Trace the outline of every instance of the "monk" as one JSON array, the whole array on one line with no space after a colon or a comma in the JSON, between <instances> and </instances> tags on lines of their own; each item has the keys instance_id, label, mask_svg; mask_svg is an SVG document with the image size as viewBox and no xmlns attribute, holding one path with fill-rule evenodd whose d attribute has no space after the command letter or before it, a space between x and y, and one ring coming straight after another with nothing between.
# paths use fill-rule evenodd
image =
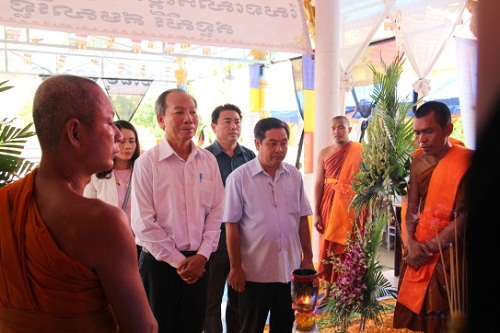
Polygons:
<instances>
[{"instance_id":1,"label":"monk","mask_svg":"<svg viewBox=\"0 0 500 333\"><path fill-rule=\"evenodd\" d=\"M446 105L440 102L431 101L420 106L415 113L414 131L417 142L423 153L415 156L411 163L407 213L405 222L406 226L406 254L403 259L399 284L398 298L394 315L394 327L432 333L449 331L450 309L446 285L452 282L450 269L454 268L453 276L459 276L461 283L465 282L461 271L463 248L463 240L466 217L465 199L466 189L466 176L473 151L459 145L452 145L449 138L453 130L450 111ZM456 289L463 292L462 286L457 284Z\"/></svg>"},{"instance_id":2,"label":"monk","mask_svg":"<svg viewBox=\"0 0 500 333\"><path fill-rule=\"evenodd\" d=\"M345 256L348 236L353 229L353 223L355 216L354 208L348 208L355 193L351 186L354 174L358 172L362 158L362 144L348 140L352 129L348 118L344 116L336 116L331 121L331 134L335 143L322 149L318 156L315 186L315 201L314 224L316 229L320 234L320 261L318 270L326 281L333 282L337 279L338 274L332 270L332 265L323 263L323 260L331 260L330 252L337 257Z\"/></svg>"},{"instance_id":3,"label":"monk","mask_svg":"<svg viewBox=\"0 0 500 333\"><path fill-rule=\"evenodd\" d=\"M406 219L406 215L408 204L408 199L407 195L406 195L402 197L401 204L401 221L405 221ZM448 140L452 146L454 145L458 145L460 146L465 147L465 143L458 139L454 138L450 136ZM404 223L401 226L401 239L403 243L403 247L405 246L406 242L406 227ZM419 155L423 154L424 153L422 149L418 147L418 143L417 141L416 146L417 146L415 150L411 155L412 159Z\"/></svg>"},{"instance_id":4,"label":"monk","mask_svg":"<svg viewBox=\"0 0 500 333\"><path fill-rule=\"evenodd\" d=\"M33 106L33 118L42 152L39 167L21 179L2 188L0 194L0 332L73 332L77 333L144 332L157 332L157 324L151 311L138 272L135 245L126 214L120 209L97 199L83 198L83 191L92 174L112 167L114 155L118 152L117 143L122 136L113 122L114 110L105 92L92 80L70 75L58 75L45 80L36 91Z\"/></svg>"}]
</instances>

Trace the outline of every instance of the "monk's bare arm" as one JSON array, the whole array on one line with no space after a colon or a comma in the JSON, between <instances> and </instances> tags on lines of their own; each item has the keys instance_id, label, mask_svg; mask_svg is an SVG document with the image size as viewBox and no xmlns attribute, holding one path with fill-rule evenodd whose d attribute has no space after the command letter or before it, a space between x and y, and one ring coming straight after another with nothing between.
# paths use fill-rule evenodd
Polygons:
<instances>
[{"instance_id":1,"label":"monk's bare arm","mask_svg":"<svg viewBox=\"0 0 500 333\"><path fill-rule=\"evenodd\" d=\"M408 197L408 206L405 223L406 223L407 239L407 248L408 252L406 259L409 265L416 269L427 262L431 254L431 252L427 249L425 245L419 242L415 238L415 231L417 226L420 210L420 203L421 199L418 192L418 185L417 183L418 175L421 170L420 159L415 158L411 164L410 173L410 179Z\"/></svg>"},{"instance_id":2,"label":"monk's bare arm","mask_svg":"<svg viewBox=\"0 0 500 333\"><path fill-rule=\"evenodd\" d=\"M138 272L136 248L126 215L121 209L107 205L99 208L94 207L99 213L92 217L93 221L88 223L92 226L83 230L81 234L82 242L82 261L97 273L103 289L117 319L121 333L130 332L138 333L147 332L157 332L157 323L150 309L144 289Z\"/></svg>"},{"instance_id":3,"label":"monk's bare arm","mask_svg":"<svg viewBox=\"0 0 500 333\"><path fill-rule=\"evenodd\" d=\"M314 221L314 225L316 229L319 233L324 233L324 226L323 222L321 218L321 205L323 194L324 188L324 184L325 176L323 163L324 163L325 156L326 152L326 147L319 152L317 160L315 177L314 196L315 200Z\"/></svg>"}]
</instances>

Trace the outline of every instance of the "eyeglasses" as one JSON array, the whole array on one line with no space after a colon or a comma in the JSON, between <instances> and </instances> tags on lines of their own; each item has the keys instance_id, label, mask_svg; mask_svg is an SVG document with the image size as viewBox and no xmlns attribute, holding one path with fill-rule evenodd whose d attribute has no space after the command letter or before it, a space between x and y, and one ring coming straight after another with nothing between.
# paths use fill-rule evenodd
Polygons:
<instances>
[{"instance_id":1,"label":"eyeglasses","mask_svg":"<svg viewBox=\"0 0 500 333\"><path fill-rule=\"evenodd\" d=\"M275 190L275 188L273 183L267 183L269 184L271 188L271 192L275 208L276 206L277 208L277 194Z\"/></svg>"}]
</instances>

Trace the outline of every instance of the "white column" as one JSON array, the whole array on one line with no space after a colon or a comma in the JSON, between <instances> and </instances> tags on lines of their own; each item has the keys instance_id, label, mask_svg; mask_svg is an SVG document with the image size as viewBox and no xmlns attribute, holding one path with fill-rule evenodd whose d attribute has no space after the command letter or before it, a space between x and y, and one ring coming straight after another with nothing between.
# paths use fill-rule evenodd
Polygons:
<instances>
[{"instance_id":1,"label":"white column","mask_svg":"<svg viewBox=\"0 0 500 333\"><path fill-rule=\"evenodd\" d=\"M314 118L314 171L316 167L317 156L320 150L326 146L332 144L330 132L330 121L334 116L344 114L344 111L338 109L339 102L340 74L340 1L334 0L315 0L315 7L316 36L315 45L315 71L314 94L315 101ZM306 190L312 204L314 204L314 174L309 174L304 178ZM316 263L319 259L319 238L316 230L312 230L313 253Z\"/></svg>"},{"instance_id":2,"label":"white column","mask_svg":"<svg viewBox=\"0 0 500 333\"><path fill-rule=\"evenodd\" d=\"M340 1L333 0L316 0L316 30L315 53L315 100L314 123L314 154L315 162L319 150L332 143L329 127L330 121L334 116L344 114L344 110L338 110L340 86Z\"/></svg>"}]
</instances>

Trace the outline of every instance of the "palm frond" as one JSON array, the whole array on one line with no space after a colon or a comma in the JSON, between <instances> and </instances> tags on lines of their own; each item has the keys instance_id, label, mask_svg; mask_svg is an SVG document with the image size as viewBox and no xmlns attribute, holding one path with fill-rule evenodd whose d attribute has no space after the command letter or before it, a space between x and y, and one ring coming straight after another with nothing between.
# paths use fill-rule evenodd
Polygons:
<instances>
[{"instance_id":1,"label":"palm frond","mask_svg":"<svg viewBox=\"0 0 500 333\"><path fill-rule=\"evenodd\" d=\"M5 118L0 120L0 188L23 176L34 168L36 164L25 159L21 156L26 143L29 138L35 135L35 132L31 131L32 123L31 123L21 128L11 125L14 119ZM0 92L12 88L5 85L6 81L0 83Z\"/></svg>"}]
</instances>

